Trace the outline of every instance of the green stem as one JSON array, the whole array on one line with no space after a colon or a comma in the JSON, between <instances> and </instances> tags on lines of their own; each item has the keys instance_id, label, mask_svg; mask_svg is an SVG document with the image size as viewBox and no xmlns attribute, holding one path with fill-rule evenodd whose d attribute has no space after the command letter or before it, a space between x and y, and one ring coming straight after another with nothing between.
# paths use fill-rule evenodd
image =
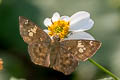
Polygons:
<instances>
[{"instance_id":1,"label":"green stem","mask_svg":"<svg viewBox=\"0 0 120 80\"><path fill-rule=\"evenodd\" d=\"M108 70L99 64L97 63L92 59L88 59L88 61L90 61L92 63L105 72L116 80L120 80L118 77Z\"/></svg>"}]
</instances>

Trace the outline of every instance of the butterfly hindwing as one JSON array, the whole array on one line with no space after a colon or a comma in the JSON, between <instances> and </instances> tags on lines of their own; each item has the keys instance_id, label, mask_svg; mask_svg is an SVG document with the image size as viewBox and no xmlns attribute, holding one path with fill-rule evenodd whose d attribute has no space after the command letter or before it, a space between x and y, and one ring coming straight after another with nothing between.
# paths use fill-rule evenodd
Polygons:
<instances>
[{"instance_id":1,"label":"butterfly hindwing","mask_svg":"<svg viewBox=\"0 0 120 80\"><path fill-rule=\"evenodd\" d=\"M39 41L44 42L42 41L50 43L51 40L47 33L46 33L41 29L40 28L39 26L38 26L34 23L26 18L25 18L21 16L19 18L20 29L20 33L23 39L26 43L31 44L37 42L41 42Z\"/></svg>"},{"instance_id":2,"label":"butterfly hindwing","mask_svg":"<svg viewBox=\"0 0 120 80\"><path fill-rule=\"evenodd\" d=\"M55 65L54 63L53 69L54 69L63 73L66 75L68 75L72 73L78 65L78 61L71 55L71 52L61 47L60 48L60 53L57 55Z\"/></svg>"},{"instance_id":3,"label":"butterfly hindwing","mask_svg":"<svg viewBox=\"0 0 120 80\"><path fill-rule=\"evenodd\" d=\"M61 47L62 47L67 50L71 52L71 56L72 54L76 59L76 60L80 61L80 60L84 61L93 56L98 49L100 48L101 44L101 42L94 40L66 40L61 42Z\"/></svg>"},{"instance_id":4,"label":"butterfly hindwing","mask_svg":"<svg viewBox=\"0 0 120 80\"><path fill-rule=\"evenodd\" d=\"M28 46L28 50L32 61L33 62L38 65L45 66L45 67L49 67L50 63L50 48L49 50L50 46L48 43L39 42L41 43L35 43Z\"/></svg>"}]
</instances>

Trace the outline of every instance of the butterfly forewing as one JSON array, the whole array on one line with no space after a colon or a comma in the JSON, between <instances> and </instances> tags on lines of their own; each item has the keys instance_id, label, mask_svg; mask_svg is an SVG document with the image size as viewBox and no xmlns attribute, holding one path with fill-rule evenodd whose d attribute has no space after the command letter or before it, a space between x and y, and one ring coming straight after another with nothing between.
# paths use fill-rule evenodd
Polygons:
<instances>
[{"instance_id":1,"label":"butterfly forewing","mask_svg":"<svg viewBox=\"0 0 120 80\"><path fill-rule=\"evenodd\" d=\"M94 40L66 40L61 42L61 47L62 47L72 53L70 54L73 55L76 59L76 60L80 61L80 60L84 61L93 56L98 49L100 48L101 44L101 42Z\"/></svg>"},{"instance_id":2,"label":"butterfly forewing","mask_svg":"<svg viewBox=\"0 0 120 80\"><path fill-rule=\"evenodd\" d=\"M46 42L50 43L51 39L50 38L47 34L48 33L46 33L41 29L40 28L40 27L36 25L36 24L29 20L21 16L19 18L20 29L20 33L24 41L29 44L42 41L43 43L43 41Z\"/></svg>"},{"instance_id":3,"label":"butterfly forewing","mask_svg":"<svg viewBox=\"0 0 120 80\"><path fill-rule=\"evenodd\" d=\"M50 49L49 47L51 43L51 39L50 38L47 34L48 33L46 33L41 29L40 28L40 27L36 25L36 24L29 20L21 16L19 18L20 29L20 33L23 39L28 45L28 50L32 61L36 64L44 66L49 67L50 61L49 63L50 59L49 61L50 53Z\"/></svg>"}]
</instances>

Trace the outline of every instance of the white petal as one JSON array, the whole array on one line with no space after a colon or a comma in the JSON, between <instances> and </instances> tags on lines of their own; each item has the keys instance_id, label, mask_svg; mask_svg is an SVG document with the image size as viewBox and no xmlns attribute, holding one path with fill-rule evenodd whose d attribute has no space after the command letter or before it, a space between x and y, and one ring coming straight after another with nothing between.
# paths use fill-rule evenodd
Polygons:
<instances>
[{"instance_id":1,"label":"white petal","mask_svg":"<svg viewBox=\"0 0 120 80\"><path fill-rule=\"evenodd\" d=\"M42 30L48 34L50 31L46 29ZM54 38L50 36L49 36L52 40Z\"/></svg>"},{"instance_id":2,"label":"white petal","mask_svg":"<svg viewBox=\"0 0 120 80\"><path fill-rule=\"evenodd\" d=\"M81 20L86 18L90 18L90 14L88 12L82 11L78 11L80 12L77 12L70 17L71 24L75 24L73 23L79 20Z\"/></svg>"},{"instance_id":3,"label":"white petal","mask_svg":"<svg viewBox=\"0 0 120 80\"><path fill-rule=\"evenodd\" d=\"M55 12L52 17L52 22L58 21L60 18L60 14L57 12Z\"/></svg>"},{"instance_id":4,"label":"white petal","mask_svg":"<svg viewBox=\"0 0 120 80\"><path fill-rule=\"evenodd\" d=\"M95 40L93 36L86 32L80 31L78 32L74 32L67 37L69 38L65 38L65 40L78 39L91 40Z\"/></svg>"},{"instance_id":5,"label":"white petal","mask_svg":"<svg viewBox=\"0 0 120 80\"><path fill-rule=\"evenodd\" d=\"M42 30L45 31L48 35L49 31L49 30L46 29Z\"/></svg>"},{"instance_id":6,"label":"white petal","mask_svg":"<svg viewBox=\"0 0 120 80\"><path fill-rule=\"evenodd\" d=\"M90 14L89 13L84 11L79 11L81 12L78 12L74 14L70 17L70 27L71 25L70 30L72 31L76 30L80 31L84 31L89 29L93 26L94 22L93 22L91 18L90 20Z\"/></svg>"},{"instance_id":7,"label":"white petal","mask_svg":"<svg viewBox=\"0 0 120 80\"><path fill-rule=\"evenodd\" d=\"M59 19L64 20L67 22L70 20L70 17L68 16L60 16L62 17Z\"/></svg>"},{"instance_id":8,"label":"white petal","mask_svg":"<svg viewBox=\"0 0 120 80\"><path fill-rule=\"evenodd\" d=\"M44 21L44 25L47 27L51 25L52 23L50 18L46 18Z\"/></svg>"},{"instance_id":9,"label":"white petal","mask_svg":"<svg viewBox=\"0 0 120 80\"><path fill-rule=\"evenodd\" d=\"M91 19L83 19L79 21L74 24L70 25L70 31L77 31L75 32L80 31L84 31L88 30L92 28L94 24L94 21Z\"/></svg>"}]
</instances>

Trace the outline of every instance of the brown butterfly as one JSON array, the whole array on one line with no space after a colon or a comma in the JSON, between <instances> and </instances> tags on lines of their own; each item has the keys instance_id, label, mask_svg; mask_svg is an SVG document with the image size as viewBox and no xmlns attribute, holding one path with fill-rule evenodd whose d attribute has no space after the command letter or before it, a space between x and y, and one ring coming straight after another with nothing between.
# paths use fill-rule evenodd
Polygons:
<instances>
[{"instance_id":1,"label":"brown butterfly","mask_svg":"<svg viewBox=\"0 0 120 80\"><path fill-rule=\"evenodd\" d=\"M4 69L3 68L3 62L1 58L0 59L0 70Z\"/></svg>"},{"instance_id":2,"label":"brown butterfly","mask_svg":"<svg viewBox=\"0 0 120 80\"><path fill-rule=\"evenodd\" d=\"M68 75L72 73L78 65L79 61L85 61L89 58L93 56L98 49L100 48L101 44L101 42L94 40L66 40L60 41L59 38L55 37L53 37L53 39L50 38L48 34L41 29L41 28L31 21L21 16L19 18L20 29L20 33L24 41L28 44L28 48L29 54L31 58L32 62L38 65L42 65L41 66L53 68L53 69L61 72L65 74L66 75Z\"/></svg>"}]
</instances>

